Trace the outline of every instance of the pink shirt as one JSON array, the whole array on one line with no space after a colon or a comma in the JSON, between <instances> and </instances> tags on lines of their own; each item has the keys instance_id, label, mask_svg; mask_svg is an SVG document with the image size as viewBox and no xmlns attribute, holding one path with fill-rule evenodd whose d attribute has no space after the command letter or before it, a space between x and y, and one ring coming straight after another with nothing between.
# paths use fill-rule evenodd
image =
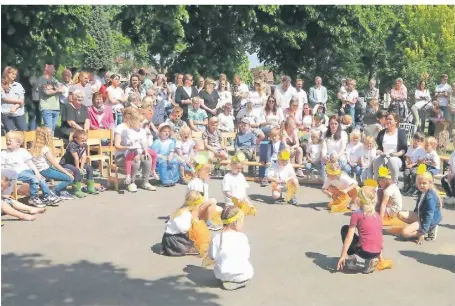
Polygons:
<instances>
[{"instance_id":1,"label":"pink shirt","mask_svg":"<svg viewBox=\"0 0 455 306\"><path fill-rule=\"evenodd\" d=\"M378 253L382 252L383 246L382 221L380 215L376 212L371 216L364 216L362 209L353 213L351 217L350 225L356 225L359 235L359 239L361 247L364 251L371 253Z\"/></svg>"}]
</instances>

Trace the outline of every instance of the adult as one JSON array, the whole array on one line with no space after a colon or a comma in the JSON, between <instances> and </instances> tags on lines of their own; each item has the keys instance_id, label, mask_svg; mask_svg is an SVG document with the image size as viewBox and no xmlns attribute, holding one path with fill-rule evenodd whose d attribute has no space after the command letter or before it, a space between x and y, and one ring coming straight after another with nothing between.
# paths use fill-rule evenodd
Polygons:
<instances>
[{"instance_id":1,"label":"adult","mask_svg":"<svg viewBox=\"0 0 455 306\"><path fill-rule=\"evenodd\" d=\"M138 74L132 74L130 78L129 85L125 90L125 93L128 97L132 92L136 93L140 95L140 99L143 99L146 95L146 91L144 87L142 87L140 80L140 78Z\"/></svg>"},{"instance_id":2,"label":"adult","mask_svg":"<svg viewBox=\"0 0 455 306\"><path fill-rule=\"evenodd\" d=\"M216 82L216 88L219 88L221 82L224 82L226 85L226 90L229 91L230 91L231 87L231 85L227 79L227 78L226 74L222 73L219 76L219 78Z\"/></svg>"},{"instance_id":3,"label":"adult","mask_svg":"<svg viewBox=\"0 0 455 306\"><path fill-rule=\"evenodd\" d=\"M283 76L282 79L282 85L278 86L275 91L274 95L278 105L282 109L284 109L288 108L291 100L296 94L296 90L291 84L291 78L288 76Z\"/></svg>"},{"instance_id":4,"label":"adult","mask_svg":"<svg viewBox=\"0 0 455 306\"><path fill-rule=\"evenodd\" d=\"M168 85L166 81L166 78L164 74L158 74L156 80L156 81L153 87L155 89L155 93L158 105L159 104L163 104L163 106L168 114L170 113L173 106L179 106L173 101L172 96L172 92Z\"/></svg>"},{"instance_id":5,"label":"adult","mask_svg":"<svg viewBox=\"0 0 455 306\"><path fill-rule=\"evenodd\" d=\"M204 101L202 105L201 104L201 108L205 109L209 117L210 118L217 115L217 108L219 96L217 91L215 89L215 81L209 78L206 78L204 82L204 88L200 91L199 92L199 96Z\"/></svg>"},{"instance_id":6,"label":"adult","mask_svg":"<svg viewBox=\"0 0 455 306\"><path fill-rule=\"evenodd\" d=\"M431 96L429 91L426 87L426 82L422 80L419 83L415 92L415 101L411 108L411 110L413 117L413 123L420 129L418 130L424 131L426 119L426 112L432 109Z\"/></svg>"},{"instance_id":7,"label":"adult","mask_svg":"<svg viewBox=\"0 0 455 306\"><path fill-rule=\"evenodd\" d=\"M391 89L390 96L391 102L388 111L390 112L388 113L396 112L400 117L404 119L407 118L407 113L408 113L406 100L407 102L407 91L406 87L404 87L403 83L403 79L399 78L397 78L395 82L395 86Z\"/></svg>"},{"instance_id":8,"label":"adult","mask_svg":"<svg viewBox=\"0 0 455 306\"><path fill-rule=\"evenodd\" d=\"M448 75L446 74L442 74L441 77L441 83L435 87L435 98L436 96L440 107L444 114L445 119L447 120L449 119L448 102L448 98L450 94L451 90L451 88L449 84L448 83Z\"/></svg>"},{"instance_id":9,"label":"adult","mask_svg":"<svg viewBox=\"0 0 455 306\"><path fill-rule=\"evenodd\" d=\"M189 74L185 74L183 78L183 86L179 86L176 90L175 95L175 102L182 108L184 112L182 118L185 122L188 118L188 106L193 103L192 102L192 98L198 96L198 92L196 88L192 85L193 83L193 76Z\"/></svg>"},{"instance_id":10,"label":"adult","mask_svg":"<svg viewBox=\"0 0 455 306\"><path fill-rule=\"evenodd\" d=\"M253 110L258 118L259 117L266 103L267 99L267 97L265 91L265 85L260 79L254 81L254 86L255 90L254 91L250 91L247 100L248 101L252 103L253 109Z\"/></svg>"},{"instance_id":11,"label":"adult","mask_svg":"<svg viewBox=\"0 0 455 306\"><path fill-rule=\"evenodd\" d=\"M379 99L379 90L376 86L376 80L372 78L369 82L369 89L366 91L365 96L365 101L369 110L368 113L373 114L378 111Z\"/></svg>"},{"instance_id":12,"label":"adult","mask_svg":"<svg viewBox=\"0 0 455 306\"><path fill-rule=\"evenodd\" d=\"M38 78L36 69L32 68L31 74L29 78L29 82L31 86L31 101L26 102L26 107L28 118L28 130L36 130L37 125L41 125L41 120L42 122L40 107L39 108L40 100L40 96L39 89L37 85Z\"/></svg>"},{"instance_id":13,"label":"adult","mask_svg":"<svg viewBox=\"0 0 455 306\"><path fill-rule=\"evenodd\" d=\"M242 82L241 78L239 75L235 75L233 84L232 89L233 105L234 113L235 117L237 114L243 106L245 106L249 93L249 89L247 85L246 84Z\"/></svg>"},{"instance_id":14,"label":"adult","mask_svg":"<svg viewBox=\"0 0 455 306\"><path fill-rule=\"evenodd\" d=\"M107 88L106 93L107 91L107 97L106 104L112 107L115 117L115 124L117 125L123 122L121 109L125 106L122 105L127 101L127 96L124 91L120 85L120 76L117 74L112 74L110 77L111 81L111 85Z\"/></svg>"},{"instance_id":15,"label":"adult","mask_svg":"<svg viewBox=\"0 0 455 306\"><path fill-rule=\"evenodd\" d=\"M105 85L107 80L109 79L109 76L107 74L107 69L105 68L100 68L94 76L95 81L101 83L103 85Z\"/></svg>"},{"instance_id":16,"label":"adult","mask_svg":"<svg viewBox=\"0 0 455 306\"><path fill-rule=\"evenodd\" d=\"M299 109L302 109L304 105L304 104L308 103L308 99L307 94L303 88L303 83L304 83L302 79L297 79L296 82L296 88L295 86L296 91L295 96L298 100L299 105Z\"/></svg>"},{"instance_id":17,"label":"adult","mask_svg":"<svg viewBox=\"0 0 455 306\"><path fill-rule=\"evenodd\" d=\"M268 82L268 76L267 78L268 72L269 71L261 70L259 73L258 78L259 76L259 80L265 84L265 92L266 96L268 96L272 94L272 91L271 86Z\"/></svg>"},{"instance_id":18,"label":"adult","mask_svg":"<svg viewBox=\"0 0 455 306\"><path fill-rule=\"evenodd\" d=\"M449 129L449 133L450 137L452 137L454 128L455 128L455 83L453 83L452 86L452 90L448 100L448 115Z\"/></svg>"},{"instance_id":19,"label":"adult","mask_svg":"<svg viewBox=\"0 0 455 306\"><path fill-rule=\"evenodd\" d=\"M111 106L104 104L103 97L101 93L97 92L92 97L92 105L87 110L90 123L89 130L106 129L113 129L114 125L113 112Z\"/></svg>"},{"instance_id":20,"label":"adult","mask_svg":"<svg viewBox=\"0 0 455 306\"><path fill-rule=\"evenodd\" d=\"M27 129L24 107L24 97L25 91L21 84L15 81L17 77L17 69L7 65L3 71L2 76L1 101L1 118L6 132L17 130L18 131L26 131Z\"/></svg>"},{"instance_id":21,"label":"adult","mask_svg":"<svg viewBox=\"0 0 455 306\"><path fill-rule=\"evenodd\" d=\"M205 86L205 80L203 76L199 76L197 86L197 90L199 94L204 88Z\"/></svg>"},{"instance_id":22,"label":"adult","mask_svg":"<svg viewBox=\"0 0 455 306\"><path fill-rule=\"evenodd\" d=\"M219 84L217 87L217 92L219 97L218 104L217 108L221 109L227 104L232 104L232 94L228 88L227 87L228 82L225 80L221 80L220 79Z\"/></svg>"},{"instance_id":23,"label":"adult","mask_svg":"<svg viewBox=\"0 0 455 306\"><path fill-rule=\"evenodd\" d=\"M329 162L338 162L341 169L345 169L346 161L346 149L348 141L348 136L346 132L342 130L341 125L339 121L339 116L334 115L329 118L329 126L325 134L322 142L321 159L321 175L325 180L326 176L325 165Z\"/></svg>"},{"instance_id":24,"label":"adult","mask_svg":"<svg viewBox=\"0 0 455 306\"><path fill-rule=\"evenodd\" d=\"M145 93L148 89L152 88L153 84L152 80L151 80L148 78L146 70L142 68L140 68L137 72L137 74L141 83L141 87L145 90Z\"/></svg>"},{"instance_id":25,"label":"adult","mask_svg":"<svg viewBox=\"0 0 455 306\"><path fill-rule=\"evenodd\" d=\"M37 90L39 90L40 100L40 108L43 121L45 126L51 129L53 133L57 124L60 112L60 107L59 96L65 92L65 88L55 80L52 78L55 74L56 70L54 64L45 64L43 74L37 81Z\"/></svg>"},{"instance_id":26,"label":"adult","mask_svg":"<svg viewBox=\"0 0 455 306\"><path fill-rule=\"evenodd\" d=\"M293 117L298 128L302 126L302 112L300 108L299 110L299 102L297 98L295 97L293 97L290 102L290 106L284 110L283 109L283 114L286 120L289 117Z\"/></svg>"},{"instance_id":27,"label":"adult","mask_svg":"<svg viewBox=\"0 0 455 306\"><path fill-rule=\"evenodd\" d=\"M350 115L352 119L352 124L350 125L354 126L355 124L355 112L356 114L355 106L358 100L359 96L357 90L355 89L356 85L356 81L352 79L348 79L347 83L346 92L342 97L342 109L343 107L345 113Z\"/></svg>"},{"instance_id":28,"label":"adult","mask_svg":"<svg viewBox=\"0 0 455 306\"><path fill-rule=\"evenodd\" d=\"M395 113L388 114L386 119L387 121L385 129L381 130L376 138L377 148L377 157L373 163L373 167L375 179L378 180L378 171L379 167L385 164L387 159L387 166L390 171L392 177L392 181L396 184L398 183L399 172L404 162L404 156L407 150L407 144L406 131L402 129L398 128L399 122L399 115Z\"/></svg>"},{"instance_id":29,"label":"adult","mask_svg":"<svg viewBox=\"0 0 455 306\"><path fill-rule=\"evenodd\" d=\"M87 107L83 104L84 98L84 92L78 89L76 89L72 94L72 98L70 103L66 104L63 110L62 119L61 132L64 139L69 139L69 135L76 130L83 130L87 131L90 127L90 120L89 120Z\"/></svg>"},{"instance_id":30,"label":"adult","mask_svg":"<svg viewBox=\"0 0 455 306\"><path fill-rule=\"evenodd\" d=\"M92 97L93 93L97 92L98 87L96 84L94 80L90 82L90 74L87 72L83 71L78 74L77 78L77 82L70 87L69 91L70 95L69 96L69 100L73 99L72 98L72 94L75 90L79 90L84 92L84 99L83 104L87 107L88 107L92 105Z\"/></svg>"},{"instance_id":31,"label":"adult","mask_svg":"<svg viewBox=\"0 0 455 306\"><path fill-rule=\"evenodd\" d=\"M316 104L321 103L326 107L327 99L328 99L326 87L322 86L322 81L321 77L317 76L315 79L315 85L310 88L309 97L310 104L312 108L316 105Z\"/></svg>"},{"instance_id":32,"label":"adult","mask_svg":"<svg viewBox=\"0 0 455 306\"><path fill-rule=\"evenodd\" d=\"M62 78L63 82L61 83L65 91L61 94L59 98L60 102L60 110L62 111L65 104L68 104L69 100L69 94L70 88L73 84L72 79L72 74L71 70L65 68L62 72Z\"/></svg>"},{"instance_id":33,"label":"adult","mask_svg":"<svg viewBox=\"0 0 455 306\"><path fill-rule=\"evenodd\" d=\"M170 86L170 88L172 92L172 97L174 100L175 102L175 95L177 88L183 86L183 74L179 74L181 73L175 75L175 83L171 83Z\"/></svg>"},{"instance_id":34,"label":"adult","mask_svg":"<svg viewBox=\"0 0 455 306\"><path fill-rule=\"evenodd\" d=\"M123 123L119 124L115 129L114 134L114 146L116 149L114 157L116 165L120 167L124 167L125 163L125 152L129 149L131 145L128 141L128 137L127 134L129 129L132 128L129 124L131 117L139 114L138 110L131 107L127 107L122 109L122 113ZM131 170L131 178L135 178L139 170L142 170L142 178L149 178L152 170L152 160L147 158L142 158L140 159L133 159ZM156 190L156 188L149 183L148 179L144 179L141 187L146 190ZM131 181L125 181L125 184L128 185L132 184Z\"/></svg>"},{"instance_id":35,"label":"adult","mask_svg":"<svg viewBox=\"0 0 455 306\"><path fill-rule=\"evenodd\" d=\"M305 131L309 131L313 125L313 114L309 104L307 103L303 105L303 108L301 114L301 124L299 127L300 130Z\"/></svg>"},{"instance_id":36,"label":"adult","mask_svg":"<svg viewBox=\"0 0 455 306\"><path fill-rule=\"evenodd\" d=\"M285 119L281 108L277 104L276 98L272 95L268 97L265 107L261 113L259 122L263 133L268 137L271 130L275 127L280 128L282 123Z\"/></svg>"}]
</instances>

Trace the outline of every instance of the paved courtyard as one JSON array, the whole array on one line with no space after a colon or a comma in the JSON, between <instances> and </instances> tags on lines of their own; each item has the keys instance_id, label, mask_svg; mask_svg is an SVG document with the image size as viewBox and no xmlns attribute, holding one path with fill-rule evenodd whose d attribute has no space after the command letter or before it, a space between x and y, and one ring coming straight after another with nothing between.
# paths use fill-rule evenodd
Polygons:
<instances>
[{"instance_id":1,"label":"paved courtyard","mask_svg":"<svg viewBox=\"0 0 455 306\"><path fill-rule=\"evenodd\" d=\"M155 192L140 191L135 194L120 194L110 191L80 200L68 201L55 208L51 208L35 222L6 221L2 231L2 305L157 305L271 305L441 305L455 305L454 285L455 223L455 212L445 209L437 241L419 246L412 242L401 241L392 236L384 235L385 257L393 260L394 269L368 275L335 273L334 269L341 249L340 227L349 222L349 217L341 214L330 214L324 209L328 199L317 188L303 187L298 197L300 207L267 204L270 190L251 182L250 197L257 202L258 216L246 218L245 231L250 241L255 277L246 288L233 292L222 291L218 286L212 271L201 268L201 259L196 257L169 258L157 254L166 217L182 204L186 186L160 188ZM222 203L221 180L212 180L209 193ZM405 209L414 208L414 199L405 198Z\"/></svg>"}]
</instances>

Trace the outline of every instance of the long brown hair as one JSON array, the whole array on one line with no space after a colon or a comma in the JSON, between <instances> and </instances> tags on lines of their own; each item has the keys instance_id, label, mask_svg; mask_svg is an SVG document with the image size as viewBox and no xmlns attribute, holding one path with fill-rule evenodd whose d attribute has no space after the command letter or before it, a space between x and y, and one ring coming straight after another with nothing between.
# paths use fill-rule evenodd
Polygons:
<instances>
[{"instance_id":1,"label":"long brown hair","mask_svg":"<svg viewBox=\"0 0 455 306\"><path fill-rule=\"evenodd\" d=\"M275 114L277 113L277 107L278 109L277 102L274 96L270 95L267 99L265 107L265 110L266 114L272 111L274 115ZM272 99L275 103L273 107L271 109L269 106L269 101L271 101Z\"/></svg>"},{"instance_id":2,"label":"long brown hair","mask_svg":"<svg viewBox=\"0 0 455 306\"><path fill-rule=\"evenodd\" d=\"M52 132L50 128L46 127L38 127L36 130L36 134L35 139L32 145L30 152L32 156L37 157L42 156L42 150L45 146L49 147L51 154L54 154L54 149Z\"/></svg>"}]
</instances>

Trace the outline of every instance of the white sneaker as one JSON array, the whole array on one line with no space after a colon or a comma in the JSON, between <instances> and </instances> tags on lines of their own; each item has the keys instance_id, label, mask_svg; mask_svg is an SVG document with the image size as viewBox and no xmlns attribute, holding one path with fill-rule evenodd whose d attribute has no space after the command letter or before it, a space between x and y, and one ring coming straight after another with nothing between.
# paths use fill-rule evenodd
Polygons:
<instances>
[{"instance_id":1,"label":"white sneaker","mask_svg":"<svg viewBox=\"0 0 455 306\"><path fill-rule=\"evenodd\" d=\"M151 191L156 191L156 187L152 185L148 182L147 182L143 184L142 185L141 187L146 190Z\"/></svg>"},{"instance_id":2,"label":"white sneaker","mask_svg":"<svg viewBox=\"0 0 455 306\"><path fill-rule=\"evenodd\" d=\"M133 183L129 184L127 187L128 191L133 193L136 192L137 192L137 185Z\"/></svg>"}]
</instances>

